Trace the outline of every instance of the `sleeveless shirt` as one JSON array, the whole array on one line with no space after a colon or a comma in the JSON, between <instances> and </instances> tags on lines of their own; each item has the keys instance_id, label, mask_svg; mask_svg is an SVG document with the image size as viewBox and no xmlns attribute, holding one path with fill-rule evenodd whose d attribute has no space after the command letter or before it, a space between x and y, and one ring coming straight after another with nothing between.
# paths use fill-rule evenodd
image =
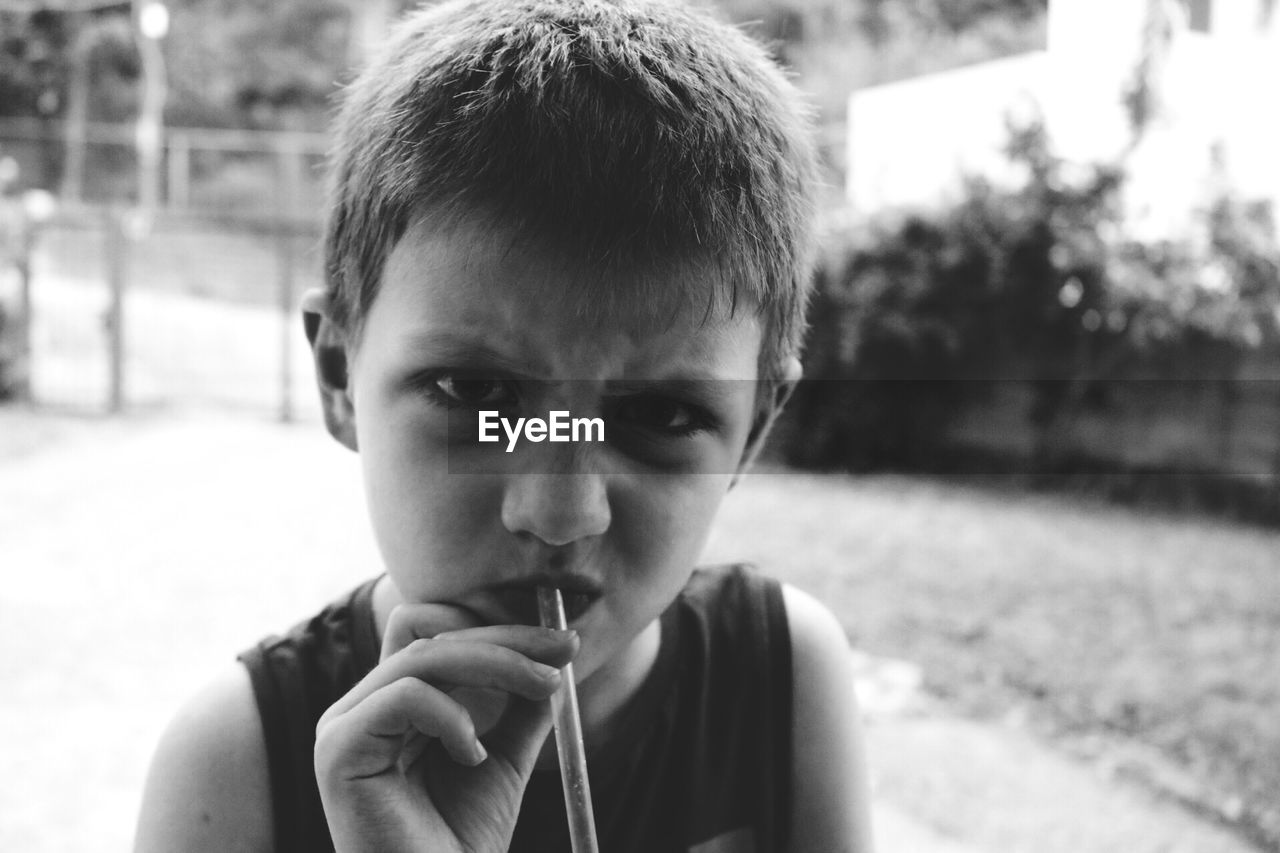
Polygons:
<instances>
[{"instance_id":1,"label":"sleeveless shirt","mask_svg":"<svg viewBox=\"0 0 1280 853\"><path fill-rule=\"evenodd\" d=\"M768 853L785 850L790 809L792 686L790 634L779 584L744 565L697 569L678 598L660 617L661 641L653 669L620 714L614 738L588 754L588 770L600 849L605 853ZM374 578L281 637L270 637L238 656L249 672L266 737L277 853L333 851L313 769L314 732L321 714L378 663L380 646L372 609ZM559 770L535 770L525 793L510 849L514 853L568 853L570 847Z\"/></svg>"}]
</instances>

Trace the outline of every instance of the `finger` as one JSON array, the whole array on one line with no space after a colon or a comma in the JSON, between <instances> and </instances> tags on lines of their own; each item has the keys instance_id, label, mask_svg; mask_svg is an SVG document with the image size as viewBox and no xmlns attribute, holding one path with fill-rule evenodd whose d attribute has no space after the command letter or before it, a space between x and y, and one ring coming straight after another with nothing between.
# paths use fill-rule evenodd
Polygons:
<instances>
[{"instance_id":1,"label":"finger","mask_svg":"<svg viewBox=\"0 0 1280 853\"><path fill-rule=\"evenodd\" d=\"M417 639L462 637L507 646L539 660L561 666L567 661L562 655L563 632L537 626L513 625L480 626L474 614L464 608L436 603L400 604L389 615L383 639L380 660L385 660Z\"/></svg>"},{"instance_id":2,"label":"finger","mask_svg":"<svg viewBox=\"0 0 1280 853\"><path fill-rule=\"evenodd\" d=\"M467 641L440 641L419 639L381 663L324 713L322 719L346 713L380 689L405 678L415 678L438 686L491 688L533 699L545 699L559 686L560 673L558 668L534 660L512 649L492 644Z\"/></svg>"},{"instance_id":3,"label":"finger","mask_svg":"<svg viewBox=\"0 0 1280 853\"><path fill-rule=\"evenodd\" d=\"M402 772L408 773L422 756L432 741L429 737L414 730L413 733L404 737L398 763L399 767Z\"/></svg>"},{"instance_id":4,"label":"finger","mask_svg":"<svg viewBox=\"0 0 1280 853\"><path fill-rule=\"evenodd\" d=\"M429 639L441 633L461 630L479 625L479 619L469 611L456 606L434 603L404 603L392 608L384 629L380 660L384 660L418 639Z\"/></svg>"},{"instance_id":5,"label":"finger","mask_svg":"<svg viewBox=\"0 0 1280 853\"><path fill-rule=\"evenodd\" d=\"M415 733L438 739L453 760L471 767L484 760L487 754L477 739L471 719L464 708L441 691L418 679L402 678L376 691L349 712L322 722L317 732L315 752L317 773L328 779L353 780L379 775L397 767L408 735Z\"/></svg>"},{"instance_id":6,"label":"finger","mask_svg":"<svg viewBox=\"0 0 1280 853\"><path fill-rule=\"evenodd\" d=\"M572 661L580 648L580 639L575 631L566 631L534 626L512 625L495 625L438 633L435 640L480 642L509 648L534 660L559 668Z\"/></svg>"}]
</instances>

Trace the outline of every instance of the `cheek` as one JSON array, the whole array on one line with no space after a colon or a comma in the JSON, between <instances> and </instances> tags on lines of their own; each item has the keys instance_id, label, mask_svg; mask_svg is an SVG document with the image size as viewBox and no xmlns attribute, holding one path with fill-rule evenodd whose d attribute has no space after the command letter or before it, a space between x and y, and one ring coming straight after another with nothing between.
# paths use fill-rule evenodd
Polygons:
<instances>
[{"instance_id":1,"label":"cheek","mask_svg":"<svg viewBox=\"0 0 1280 853\"><path fill-rule=\"evenodd\" d=\"M443 579L466 569L483 533L498 515L501 493L496 478L449 473L448 452L411 424L394 425L387 420L386 427L361 436L360 447L367 501L375 534L385 564L407 596L427 578Z\"/></svg>"},{"instance_id":2,"label":"cheek","mask_svg":"<svg viewBox=\"0 0 1280 853\"><path fill-rule=\"evenodd\" d=\"M728 488L729 477L724 475L696 475L674 478L646 474L631 482L616 498L619 511L615 513L615 524L625 519L625 526L613 531L619 546L630 553L628 563L639 576L631 578L632 583L653 583L661 578L681 586L700 554L716 512Z\"/></svg>"}]
</instances>

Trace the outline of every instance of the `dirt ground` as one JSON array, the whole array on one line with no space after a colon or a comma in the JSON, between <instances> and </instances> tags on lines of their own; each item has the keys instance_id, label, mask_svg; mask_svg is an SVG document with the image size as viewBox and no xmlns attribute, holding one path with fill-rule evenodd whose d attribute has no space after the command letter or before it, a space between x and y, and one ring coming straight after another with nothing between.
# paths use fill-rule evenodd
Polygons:
<instances>
[{"instance_id":1,"label":"dirt ground","mask_svg":"<svg viewBox=\"0 0 1280 853\"><path fill-rule=\"evenodd\" d=\"M0 779L0 851L128 850L149 754L166 721L185 697L264 634L285 628L378 569L365 518L356 458L328 440L316 423L295 426L203 416L78 420L0 408L0 647L7 651L0 663L0 749L9 771ZM1253 848L1091 765L1058 754L1015 726L982 725L957 718L919 694L912 664L858 657L880 850L926 853L1097 851L1215 853ZM751 502L750 479L730 500Z\"/></svg>"}]
</instances>

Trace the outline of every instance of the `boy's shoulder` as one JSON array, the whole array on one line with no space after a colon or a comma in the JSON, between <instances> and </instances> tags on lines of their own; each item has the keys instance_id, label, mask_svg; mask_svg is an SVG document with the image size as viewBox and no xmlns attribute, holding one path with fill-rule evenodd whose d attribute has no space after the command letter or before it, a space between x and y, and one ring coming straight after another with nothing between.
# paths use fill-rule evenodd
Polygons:
<instances>
[{"instance_id":1,"label":"boy's shoulder","mask_svg":"<svg viewBox=\"0 0 1280 853\"><path fill-rule=\"evenodd\" d=\"M682 622L698 624L707 641L751 651L758 655L789 654L789 633L783 584L747 562L705 566L695 569L671 608L673 617L683 613Z\"/></svg>"},{"instance_id":2,"label":"boy's shoulder","mask_svg":"<svg viewBox=\"0 0 1280 853\"><path fill-rule=\"evenodd\" d=\"M681 609L696 616L683 622L702 626L700 643L690 643L687 634L681 637L686 650L693 644L705 654L697 676L708 686L700 692L715 705L698 734L701 743L715 743L729 729L751 718L749 746L735 747L741 753L780 750L768 775L774 779L775 814L788 814L789 840L777 850L870 850L867 784L861 769L864 764L848 641L843 623L816 597L767 575L744 563L697 569L678 600Z\"/></svg>"},{"instance_id":3,"label":"boy's shoulder","mask_svg":"<svg viewBox=\"0 0 1280 853\"><path fill-rule=\"evenodd\" d=\"M872 850L869 811L870 794L865 771L866 762L848 638L841 620L817 598L788 584L783 589L792 664L792 803L790 809L793 831L787 850Z\"/></svg>"},{"instance_id":4,"label":"boy's shoulder","mask_svg":"<svg viewBox=\"0 0 1280 853\"><path fill-rule=\"evenodd\" d=\"M274 846L274 824L267 794L270 785L265 737L249 678L243 668L235 665L222 673L184 705L163 735L149 769L134 849L136 853L171 851L271 851Z\"/></svg>"},{"instance_id":5,"label":"boy's shoulder","mask_svg":"<svg viewBox=\"0 0 1280 853\"><path fill-rule=\"evenodd\" d=\"M849 646L845 629L835 614L813 595L764 573L750 563L735 563L697 568L676 602L678 606L706 624L708 634L720 634L720 642L742 651L784 658L793 674L801 676L800 689L809 689L812 678L822 680L834 675L844 678L849 660Z\"/></svg>"}]
</instances>

